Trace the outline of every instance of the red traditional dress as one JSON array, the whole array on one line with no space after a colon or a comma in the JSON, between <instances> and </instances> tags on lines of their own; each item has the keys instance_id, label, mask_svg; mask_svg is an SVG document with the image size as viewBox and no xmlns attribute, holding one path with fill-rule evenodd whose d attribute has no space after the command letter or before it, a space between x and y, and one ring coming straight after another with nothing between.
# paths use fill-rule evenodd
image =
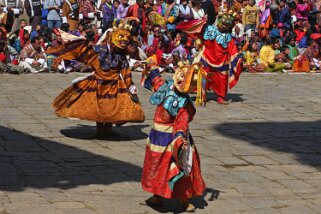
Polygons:
<instances>
[{"instance_id":1,"label":"red traditional dress","mask_svg":"<svg viewBox=\"0 0 321 214\"><path fill-rule=\"evenodd\" d=\"M146 151L142 177L142 186L145 191L167 198L174 198L183 201L195 196L203 195L205 184L201 175L200 162L199 156L188 127L189 122L193 119L196 111L188 95L179 93L176 91L172 81L166 81L160 77L158 69L154 69L143 84L145 88L153 90L154 92L149 101L154 105L157 105L154 121L154 125L149 135L146 147ZM181 148L185 141L188 141L188 150L182 150Z\"/></svg>"},{"instance_id":2,"label":"red traditional dress","mask_svg":"<svg viewBox=\"0 0 321 214\"><path fill-rule=\"evenodd\" d=\"M208 26L205 30L203 37L204 41L204 49L202 57L202 61L204 62L207 72L207 88L212 90L219 96L218 100L223 99L227 94L228 88L231 89L237 82L242 71L242 59L239 55L238 51L233 38L230 33L221 33L216 26Z\"/></svg>"}]
</instances>

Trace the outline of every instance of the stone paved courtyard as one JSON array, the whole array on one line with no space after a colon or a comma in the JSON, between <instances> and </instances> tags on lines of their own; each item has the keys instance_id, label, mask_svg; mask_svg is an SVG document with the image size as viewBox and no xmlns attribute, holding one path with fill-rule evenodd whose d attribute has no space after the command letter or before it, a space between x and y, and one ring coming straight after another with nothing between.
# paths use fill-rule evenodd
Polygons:
<instances>
[{"instance_id":1,"label":"stone paved courtyard","mask_svg":"<svg viewBox=\"0 0 321 214\"><path fill-rule=\"evenodd\" d=\"M151 195L143 192L140 183L146 137L150 129L155 108L148 103L149 92L139 87L140 98L146 115L146 122L139 124L127 124L115 129L122 137L101 140L88 138L95 133L95 124L90 122L58 118L54 113L50 102L66 87L70 85L71 80L81 75L72 73L67 75L59 74L16 75L0 74L0 214L100 214L179 213L180 209L175 201L167 201L165 207L157 209L144 205L144 200ZM275 213L321 213L321 75L315 74L243 74L239 83L230 93L229 97L232 101L229 106L221 106L211 100L205 108L199 107L190 128L201 156L202 171L207 187L203 196L192 200L197 208L196 213L266 213L270 214ZM134 73L135 81L139 82L139 73ZM214 99L215 95L210 95L210 99Z\"/></svg>"}]
</instances>

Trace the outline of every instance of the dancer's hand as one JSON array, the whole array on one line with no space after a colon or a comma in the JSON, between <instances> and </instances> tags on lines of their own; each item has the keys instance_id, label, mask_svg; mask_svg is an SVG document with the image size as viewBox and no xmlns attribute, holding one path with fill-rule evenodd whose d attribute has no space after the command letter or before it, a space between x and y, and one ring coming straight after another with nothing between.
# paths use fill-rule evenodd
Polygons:
<instances>
[{"instance_id":1,"label":"dancer's hand","mask_svg":"<svg viewBox=\"0 0 321 214\"><path fill-rule=\"evenodd\" d=\"M138 92L138 90L136 86L135 85L131 85L129 89L130 93L133 94L137 94Z\"/></svg>"},{"instance_id":2,"label":"dancer's hand","mask_svg":"<svg viewBox=\"0 0 321 214\"><path fill-rule=\"evenodd\" d=\"M182 146L182 150L187 150L188 148L188 141L185 140Z\"/></svg>"}]
</instances>

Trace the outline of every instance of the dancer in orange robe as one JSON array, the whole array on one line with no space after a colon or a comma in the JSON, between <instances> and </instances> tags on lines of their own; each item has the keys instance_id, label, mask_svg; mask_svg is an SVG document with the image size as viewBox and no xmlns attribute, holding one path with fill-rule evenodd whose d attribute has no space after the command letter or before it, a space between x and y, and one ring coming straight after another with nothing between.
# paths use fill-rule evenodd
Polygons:
<instances>
[{"instance_id":1,"label":"dancer in orange robe","mask_svg":"<svg viewBox=\"0 0 321 214\"><path fill-rule=\"evenodd\" d=\"M129 64L127 60L124 52L129 39L129 31L122 29L116 29L108 37L106 45L93 46L93 41L88 41L89 35L87 35L87 41L77 41L66 44L62 47L51 49L47 52L63 59L80 61L90 66L94 69L94 73L85 77L79 78L73 81L73 85L64 90L53 102L53 106L58 116L68 118L76 118L93 121L97 122L97 135L100 136L111 134L111 130L112 124L121 124L127 122L144 122L144 114L137 97L136 88L132 80L132 76L129 68Z\"/></svg>"}]
</instances>

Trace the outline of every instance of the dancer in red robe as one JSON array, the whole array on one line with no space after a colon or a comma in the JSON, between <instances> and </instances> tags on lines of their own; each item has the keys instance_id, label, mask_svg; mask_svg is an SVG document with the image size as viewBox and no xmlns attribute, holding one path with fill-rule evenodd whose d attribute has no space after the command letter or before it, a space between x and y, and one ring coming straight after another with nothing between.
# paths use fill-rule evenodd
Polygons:
<instances>
[{"instance_id":1,"label":"dancer in red robe","mask_svg":"<svg viewBox=\"0 0 321 214\"><path fill-rule=\"evenodd\" d=\"M196 112L192 102L186 92L189 88L188 83L193 72L187 66L176 70L174 77L174 81L166 81L161 77L158 68L151 71L149 76L143 83L144 87L154 92L150 99L150 104L157 105L154 120L154 124L147 141L145 158L142 177L142 186L144 190L155 195L145 201L149 205L162 205L162 198L177 199L183 204L186 211L194 211L195 207L187 200L194 196L199 196L203 194L205 188L205 184L201 175L200 162L199 156L191 135L189 131L189 124Z\"/></svg>"},{"instance_id":2,"label":"dancer in red robe","mask_svg":"<svg viewBox=\"0 0 321 214\"><path fill-rule=\"evenodd\" d=\"M200 37L203 42L203 50L200 58L207 72L206 85L206 90L211 90L217 94L217 102L221 104L227 104L229 103L225 100L228 90L235 86L242 71L242 59L239 55L237 47L231 34L232 29L234 25L234 20L236 15L231 12L219 13L218 17L217 25L208 25L204 28L206 20L205 18L182 23L178 24L176 28L188 33L192 36L196 37Z\"/></svg>"},{"instance_id":3,"label":"dancer in red robe","mask_svg":"<svg viewBox=\"0 0 321 214\"><path fill-rule=\"evenodd\" d=\"M234 26L234 20L235 14L232 14L232 11L227 13L219 13L218 17L217 26L211 25L207 26L204 32L203 38L204 42L204 50L202 56L202 61L206 67L207 75L207 89L210 89L216 93L217 97L217 102L221 104L227 104L229 103L225 100L228 90L233 88L237 82L242 71L242 59L238 52L237 48L235 44L234 39L231 34L232 27Z\"/></svg>"}]
</instances>

